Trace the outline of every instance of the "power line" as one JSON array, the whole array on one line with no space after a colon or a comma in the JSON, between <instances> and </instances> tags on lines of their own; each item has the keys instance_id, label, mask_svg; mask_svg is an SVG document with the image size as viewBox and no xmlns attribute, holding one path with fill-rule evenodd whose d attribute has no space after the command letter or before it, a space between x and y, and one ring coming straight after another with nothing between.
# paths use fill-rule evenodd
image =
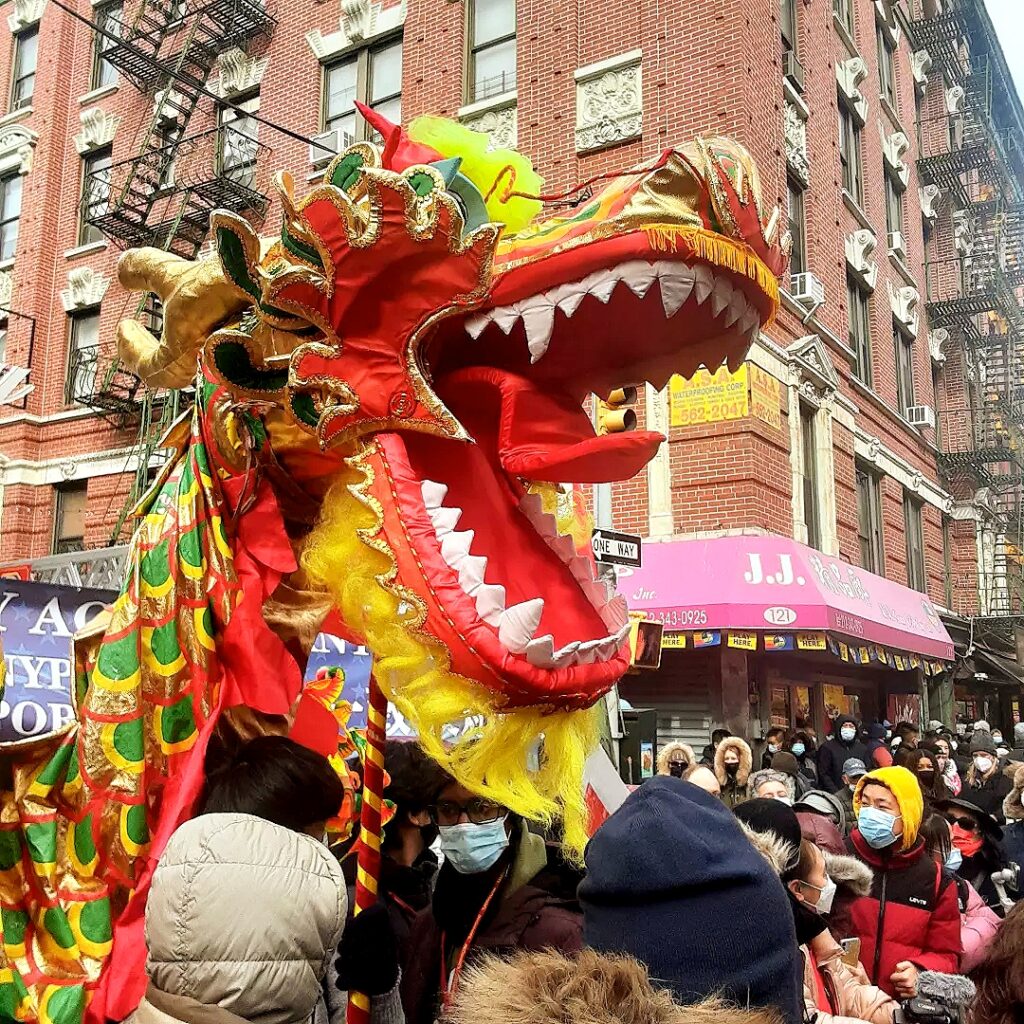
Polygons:
<instances>
[{"instance_id":1,"label":"power line","mask_svg":"<svg viewBox=\"0 0 1024 1024\"><path fill-rule=\"evenodd\" d=\"M155 58L147 55L139 49L133 49L144 62L169 78L177 81L216 103L283 135L301 143L308 144L312 141L308 136L304 136L257 114L249 111L209 90L204 82L180 71ZM118 45L125 45L125 40L77 12L61 0L51 0L54 5L68 15L90 28L96 33Z\"/></svg>"}]
</instances>

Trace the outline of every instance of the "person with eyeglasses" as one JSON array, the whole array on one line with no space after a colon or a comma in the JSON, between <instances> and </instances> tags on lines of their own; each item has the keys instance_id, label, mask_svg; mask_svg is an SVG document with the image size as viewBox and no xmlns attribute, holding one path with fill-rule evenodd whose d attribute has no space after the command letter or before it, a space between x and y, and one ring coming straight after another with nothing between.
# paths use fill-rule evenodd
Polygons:
<instances>
[{"instance_id":1,"label":"person with eyeglasses","mask_svg":"<svg viewBox=\"0 0 1024 1024\"><path fill-rule=\"evenodd\" d=\"M548 848L542 837L529 831L523 819L497 803L473 793L449 778L438 792L430 811L438 830L443 860L430 904L413 923L401 992L407 1024L432 1024L452 1003L465 969L486 954L506 956L521 950L533 951L550 948L570 955L582 949L582 920L572 885L563 884L555 864L549 867Z\"/></svg>"},{"instance_id":2,"label":"person with eyeglasses","mask_svg":"<svg viewBox=\"0 0 1024 1024\"><path fill-rule=\"evenodd\" d=\"M935 803L935 810L944 816L950 828L952 848L960 863L951 869L975 888L986 904L1001 917L1005 912L991 877L992 873L1003 869L1008 863L1002 840L1001 830L992 817L969 799L962 796Z\"/></svg>"}]
</instances>

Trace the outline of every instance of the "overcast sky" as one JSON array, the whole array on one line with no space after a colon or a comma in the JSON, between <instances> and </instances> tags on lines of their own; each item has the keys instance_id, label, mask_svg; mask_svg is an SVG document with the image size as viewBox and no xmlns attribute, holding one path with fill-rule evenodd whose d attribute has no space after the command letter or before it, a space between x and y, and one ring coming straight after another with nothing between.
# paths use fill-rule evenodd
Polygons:
<instances>
[{"instance_id":1,"label":"overcast sky","mask_svg":"<svg viewBox=\"0 0 1024 1024\"><path fill-rule=\"evenodd\" d=\"M1024 100L1024 0L985 0L999 37L1008 63L1016 83L1018 93Z\"/></svg>"}]
</instances>

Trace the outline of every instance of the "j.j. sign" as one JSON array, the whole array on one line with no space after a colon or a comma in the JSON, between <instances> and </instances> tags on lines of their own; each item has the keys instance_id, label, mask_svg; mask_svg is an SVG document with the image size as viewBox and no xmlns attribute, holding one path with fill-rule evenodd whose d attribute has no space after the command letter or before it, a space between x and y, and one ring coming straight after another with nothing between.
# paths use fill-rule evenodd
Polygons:
<instances>
[{"instance_id":1,"label":"j.j. sign","mask_svg":"<svg viewBox=\"0 0 1024 1024\"><path fill-rule=\"evenodd\" d=\"M0 581L0 629L7 672L6 687L0 706L0 747L15 742L37 739L53 733L72 720L74 714L71 702L73 679L72 635L81 629L116 596L112 591L82 589L6 579Z\"/></svg>"}]
</instances>

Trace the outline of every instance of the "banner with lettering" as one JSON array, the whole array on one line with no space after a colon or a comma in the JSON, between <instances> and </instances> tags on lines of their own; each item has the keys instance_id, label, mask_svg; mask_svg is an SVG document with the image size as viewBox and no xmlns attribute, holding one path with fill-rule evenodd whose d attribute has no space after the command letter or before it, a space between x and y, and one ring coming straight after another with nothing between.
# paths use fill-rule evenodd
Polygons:
<instances>
[{"instance_id":1,"label":"banner with lettering","mask_svg":"<svg viewBox=\"0 0 1024 1024\"><path fill-rule=\"evenodd\" d=\"M15 579L0 580L0 630L7 673L5 690L0 706L0 749L51 735L73 720L72 692L73 678L72 637L117 596L114 591L57 586Z\"/></svg>"}]
</instances>

